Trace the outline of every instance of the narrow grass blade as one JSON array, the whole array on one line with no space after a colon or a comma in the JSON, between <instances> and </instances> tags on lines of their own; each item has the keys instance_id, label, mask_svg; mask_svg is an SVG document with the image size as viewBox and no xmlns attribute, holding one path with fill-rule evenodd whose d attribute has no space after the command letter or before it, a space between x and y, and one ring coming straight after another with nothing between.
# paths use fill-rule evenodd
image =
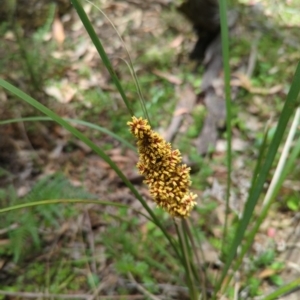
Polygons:
<instances>
[{"instance_id":1,"label":"narrow grass blade","mask_svg":"<svg viewBox=\"0 0 300 300\"><path fill-rule=\"evenodd\" d=\"M200 236L200 232L197 230L192 231L191 228L197 228L197 227L192 219L190 219L185 221L187 226L185 226L187 232L191 243L193 254L194 255L196 264L193 264L193 270L195 277L200 284L202 292L202 296L203 300L206 300L207 298L209 286L213 286L210 279L208 275L207 268L202 266L204 265L200 261L205 262L205 255ZM194 273L196 272L197 274Z\"/></svg>"},{"instance_id":2,"label":"narrow grass blade","mask_svg":"<svg viewBox=\"0 0 300 300\"><path fill-rule=\"evenodd\" d=\"M270 170L282 139L289 120L298 105L299 105L298 96L300 88L300 62L298 64L286 101L282 110L274 136L267 152L265 161L260 172L253 188L250 192L248 199L245 206L243 216L238 225L237 228L234 239L230 247L230 250L219 281L216 287L216 293L219 291L234 258L238 247L241 243L248 225L253 214L254 208L258 201Z\"/></svg>"},{"instance_id":3,"label":"narrow grass blade","mask_svg":"<svg viewBox=\"0 0 300 300\"><path fill-rule=\"evenodd\" d=\"M83 199L52 199L50 200L43 200L32 202L20 204L0 209L0 214L15 210L37 206L64 203L75 203L94 204L105 205L121 207L128 207L128 205L123 204L114 202L97 200Z\"/></svg>"},{"instance_id":4,"label":"narrow grass blade","mask_svg":"<svg viewBox=\"0 0 300 300\"><path fill-rule=\"evenodd\" d=\"M117 88L123 100L127 107L127 108L131 115L133 115L133 112L129 102L118 78L106 53L102 44L95 31L84 10L79 0L71 0L71 1L79 16L85 28L89 35L99 54L104 64L111 76L113 81Z\"/></svg>"},{"instance_id":5,"label":"narrow grass blade","mask_svg":"<svg viewBox=\"0 0 300 300\"><path fill-rule=\"evenodd\" d=\"M124 48L127 54L129 61L128 63L125 59L121 59L126 63L136 86L137 92L139 96L142 110L143 110L144 116L148 121L151 127L151 125L150 120L147 109L145 103L144 97L138 80L131 57L131 56L125 42L124 41L121 35L112 21L104 12L102 9L90 1L86 0L89 3L95 7L109 22L115 31L123 45Z\"/></svg>"},{"instance_id":6,"label":"narrow grass blade","mask_svg":"<svg viewBox=\"0 0 300 300\"><path fill-rule=\"evenodd\" d=\"M291 282L279 288L275 291L264 298L264 300L272 300L279 299L279 297L292 291L295 289L300 287L300 278L297 278Z\"/></svg>"},{"instance_id":7,"label":"narrow grass blade","mask_svg":"<svg viewBox=\"0 0 300 300\"><path fill-rule=\"evenodd\" d=\"M190 246L188 235L185 229L185 221L186 220L182 219L180 225L179 224L180 231L179 231L182 236L183 246L184 251L183 253L185 257L187 263L189 275L190 279L191 277L192 290L193 288L192 295L193 295L192 299L198 300L199 296L199 292L197 288L196 282L200 282L199 281L198 273L193 271L195 271L195 267L194 262L192 256L192 249Z\"/></svg>"},{"instance_id":8,"label":"narrow grass blade","mask_svg":"<svg viewBox=\"0 0 300 300\"><path fill-rule=\"evenodd\" d=\"M152 126L151 123L148 112L147 107L146 108L145 102L141 89L137 76L133 67L133 66L132 62L128 63L124 59L124 61L128 67L128 68L130 71L131 75L133 79L139 96L140 100L141 107L145 118L147 119L150 126ZM130 60L131 62L131 59Z\"/></svg>"},{"instance_id":9,"label":"narrow grass blade","mask_svg":"<svg viewBox=\"0 0 300 300\"><path fill-rule=\"evenodd\" d=\"M291 146L298 127L300 115L300 109L298 108L295 113L294 120L291 127L286 141L284 146L278 163L275 171L273 177L269 186L263 202L263 206L265 206L270 202L275 189L278 187L278 183L280 179L283 170L286 164Z\"/></svg>"},{"instance_id":10,"label":"narrow grass blade","mask_svg":"<svg viewBox=\"0 0 300 300\"><path fill-rule=\"evenodd\" d=\"M108 135L122 143L125 146L129 148L134 151L137 149L128 142L119 136L105 128L88 122L76 119L66 118L61 118L64 120L73 123L83 125L90 128L97 130ZM54 120L48 117L26 117L24 118L17 118L8 120L0 121L0 125L2 125L19 122L34 121L52 121Z\"/></svg>"},{"instance_id":11,"label":"narrow grass blade","mask_svg":"<svg viewBox=\"0 0 300 300\"><path fill-rule=\"evenodd\" d=\"M259 154L258 156L256 165L254 170L250 187L250 192L254 187L259 173L261 169L261 167L263 160L264 155L267 148L267 141L269 129L268 127L267 130L265 132L262 143L259 149Z\"/></svg>"},{"instance_id":12,"label":"narrow grass blade","mask_svg":"<svg viewBox=\"0 0 300 300\"><path fill-rule=\"evenodd\" d=\"M198 299L197 294L195 287L193 275L191 270L190 261L187 251L187 248L185 242L185 237L184 239L181 223L177 223L174 219L174 223L179 241L178 247L179 246L183 255L182 260L182 266L184 267L186 275L186 283L188 287L189 291L190 299L194 300Z\"/></svg>"},{"instance_id":13,"label":"narrow grass blade","mask_svg":"<svg viewBox=\"0 0 300 300\"><path fill-rule=\"evenodd\" d=\"M187 259L188 259L190 263L190 267L191 275L189 276L193 276L193 281L194 289L198 294L198 288L200 284L201 288L201 299L206 300L207 298L206 288L205 283L205 275L203 272L196 247L195 241L189 226L192 223L188 223L186 219L182 219L181 222L182 233L183 233L185 240L185 245L187 245L187 252L188 256Z\"/></svg>"},{"instance_id":14,"label":"narrow grass blade","mask_svg":"<svg viewBox=\"0 0 300 300\"><path fill-rule=\"evenodd\" d=\"M22 29L18 22L12 22L13 28L14 30L14 34L16 38L17 43L19 47L20 54L23 61L24 66L24 70L26 70L29 76L33 89L38 91L40 88L39 80L35 71L33 67L32 60L30 60L29 49L27 49L24 42L25 40L21 35Z\"/></svg>"},{"instance_id":15,"label":"narrow grass blade","mask_svg":"<svg viewBox=\"0 0 300 300\"><path fill-rule=\"evenodd\" d=\"M299 156L300 152L300 140L298 139L297 143L287 160L284 168L279 179L278 179L277 183L275 187L272 191L272 195L269 198L266 204L263 208L258 218L255 223L255 225L247 237L246 242L243 246L239 257L234 266L234 272L238 269L242 262L243 257L247 252L251 245L262 223L265 219L273 202L281 187L284 181L287 177L292 171L292 170L296 165L296 161ZM298 118L297 113L295 118ZM296 110L300 112L299 108Z\"/></svg>"},{"instance_id":16,"label":"narrow grass blade","mask_svg":"<svg viewBox=\"0 0 300 300\"><path fill-rule=\"evenodd\" d=\"M75 128L49 109L28 95L4 80L0 78L0 86L1 86L10 92L48 116L59 124L78 138L88 146L96 153L105 161L110 165L110 166L122 180L140 202L151 217L154 223L160 228L174 250L179 260L181 261L181 255L178 250L174 240L167 232L159 220L133 185L127 178L123 173L104 151L103 151L89 139Z\"/></svg>"},{"instance_id":17,"label":"narrow grass blade","mask_svg":"<svg viewBox=\"0 0 300 300\"><path fill-rule=\"evenodd\" d=\"M229 203L231 184L232 158L232 151L231 147L232 135L231 122L232 118L231 109L231 100L230 77L229 54L229 39L227 17L227 5L226 0L220 0L219 2L220 18L221 30L222 50L224 73L225 101L226 99L226 125L227 147L227 180L226 199L226 203L225 222L223 230L222 247L222 253L224 248L227 238L228 216L229 212Z\"/></svg>"}]
</instances>

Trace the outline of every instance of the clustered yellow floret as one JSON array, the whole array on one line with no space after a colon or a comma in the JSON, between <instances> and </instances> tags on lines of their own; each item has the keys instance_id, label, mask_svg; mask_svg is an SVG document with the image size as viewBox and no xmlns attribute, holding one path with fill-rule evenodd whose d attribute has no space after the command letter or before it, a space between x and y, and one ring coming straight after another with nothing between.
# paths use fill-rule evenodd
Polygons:
<instances>
[{"instance_id":1,"label":"clustered yellow floret","mask_svg":"<svg viewBox=\"0 0 300 300\"><path fill-rule=\"evenodd\" d=\"M139 161L137 165L140 174L145 176L145 183L149 185L150 193L157 205L168 211L171 216L178 217L184 217L189 216L191 210L196 204L195 199L197 196L189 191L189 187L191 183L189 173L190 169L185 164L181 164L182 158L179 150L172 150L171 144L166 142L159 134L151 130L151 127L146 119L138 118L133 116L132 121L127 123L129 125L131 133L137 138L137 144L139 155Z\"/></svg>"}]
</instances>

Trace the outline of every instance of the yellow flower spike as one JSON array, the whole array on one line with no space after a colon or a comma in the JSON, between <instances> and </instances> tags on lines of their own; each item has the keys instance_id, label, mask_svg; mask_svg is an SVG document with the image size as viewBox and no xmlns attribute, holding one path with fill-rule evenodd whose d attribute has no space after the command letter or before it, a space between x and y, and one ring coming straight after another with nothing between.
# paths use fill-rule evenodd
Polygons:
<instances>
[{"instance_id":1,"label":"yellow flower spike","mask_svg":"<svg viewBox=\"0 0 300 300\"><path fill-rule=\"evenodd\" d=\"M149 186L150 193L157 205L166 210L171 216L183 218L189 216L190 212L196 204L195 198L198 196L188 191L191 183L189 173L190 169L185 164L181 164L182 158L179 150L172 150L171 144L166 142L159 134L151 130L151 127L146 119L132 117L132 121L127 123L130 128L130 132L136 137L139 156L139 161L137 165L140 174L146 177L144 182Z\"/></svg>"}]
</instances>

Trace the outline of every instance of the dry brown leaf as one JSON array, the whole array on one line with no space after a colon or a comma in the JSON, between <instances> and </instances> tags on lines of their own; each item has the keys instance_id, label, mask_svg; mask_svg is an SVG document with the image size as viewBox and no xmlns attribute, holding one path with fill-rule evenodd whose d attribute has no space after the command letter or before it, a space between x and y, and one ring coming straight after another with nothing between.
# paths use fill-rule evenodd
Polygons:
<instances>
[{"instance_id":1,"label":"dry brown leaf","mask_svg":"<svg viewBox=\"0 0 300 300\"><path fill-rule=\"evenodd\" d=\"M46 87L44 90L46 94L54 98L60 102L63 103L64 100L61 92L59 88L54 86L49 86L51 87Z\"/></svg>"},{"instance_id":2,"label":"dry brown leaf","mask_svg":"<svg viewBox=\"0 0 300 300\"><path fill-rule=\"evenodd\" d=\"M45 93L50 96L51 96L61 103L69 103L73 98L76 93L76 89L70 86L68 82L67 81L63 81L60 87L54 86L49 86L44 89Z\"/></svg>"},{"instance_id":3,"label":"dry brown leaf","mask_svg":"<svg viewBox=\"0 0 300 300\"><path fill-rule=\"evenodd\" d=\"M17 190L17 193L18 197L23 197L30 191L30 187L28 186L22 185L24 186L20 186Z\"/></svg>"},{"instance_id":4,"label":"dry brown leaf","mask_svg":"<svg viewBox=\"0 0 300 300\"><path fill-rule=\"evenodd\" d=\"M275 94L279 92L283 89L283 86L280 84L274 86L269 89L269 94Z\"/></svg>"},{"instance_id":5,"label":"dry brown leaf","mask_svg":"<svg viewBox=\"0 0 300 300\"><path fill-rule=\"evenodd\" d=\"M69 230L71 226L70 222L64 222L60 227L57 233L60 237L62 235Z\"/></svg>"},{"instance_id":6,"label":"dry brown leaf","mask_svg":"<svg viewBox=\"0 0 300 300\"><path fill-rule=\"evenodd\" d=\"M178 116L189 113L190 111L189 109L185 107L180 107L182 108L176 108L173 114L173 116Z\"/></svg>"},{"instance_id":7,"label":"dry brown leaf","mask_svg":"<svg viewBox=\"0 0 300 300\"><path fill-rule=\"evenodd\" d=\"M73 53L73 58L74 60L78 60L80 58L87 52L88 48L88 43L85 41L77 45L77 46L74 52Z\"/></svg>"},{"instance_id":8,"label":"dry brown leaf","mask_svg":"<svg viewBox=\"0 0 300 300\"><path fill-rule=\"evenodd\" d=\"M237 151L244 151L249 145L248 143L239 138L233 138L232 141L232 150ZM216 144L216 149L214 149L218 152L225 152L227 148L227 141L225 140L219 139Z\"/></svg>"},{"instance_id":9,"label":"dry brown leaf","mask_svg":"<svg viewBox=\"0 0 300 300\"><path fill-rule=\"evenodd\" d=\"M145 241L147 239L148 233L148 228L147 223L143 223L140 227L140 231L142 234L142 241Z\"/></svg>"},{"instance_id":10,"label":"dry brown leaf","mask_svg":"<svg viewBox=\"0 0 300 300\"><path fill-rule=\"evenodd\" d=\"M274 86L270 88L257 88L253 87L248 91L253 94L270 95L275 94L282 90L282 85L278 85Z\"/></svg>"},{"instance_id":11,"label":"dry brown leaf","mask_svg":"<svg viewBox=\"0 0 300 300\"><path fill-rule=\"evenodd\" d=\"M184 39L183 35L179 35L174 39L173 39L169 45L170 48L175 48L179 47L182 43Z\"/></svg>"},{"instance_id":12,"label":"dry brown leaf","mask_svg":"<svg viewBox=\"0 0 300 300\"><path fill-rule=\"evenodd\" d=\"M65 39L65 34L63 25L60 19L61 18L56 17L55 18L52 25L52 35L55 41L60 45L62 45Z\"/></svg>"},{"instance_id":13,"label":"dry brown leaf","mask_svg":"<svg viewBox=\"0 0 300 300\"><path fill-rule=\"evenodd\" d=\"M66 85L62 87L62 91L64 98L64 102L62 103L69 103L73 98L76 93L76 89L70 86L70 85Z\"/></svg>"},{"instance_id":14,"label":"dry brown leaf","mask_svg":"<svg viewBox=\"0 0 300 300\"><path fill-rule=\"evenodd\" d=\"M276 274L276 270L272 269L266 269L261 272L260 273L258 276L260 279L268 278L273 275Z\"/></svg>"},{"instance_id":15,"label":"dry brown leaf","mask_svg":"<svg viewBox=\"0 0 300 300\"><path fill-rule=\"evenodd\" d=\"M169 142L171 142L175 137L182 123L184 113L190 113L194 105L196 99L195 94L193 88L189 85L188 85L184 87L181 86L176 89L176 93L180 99L177 104L175 110L172 120L168 128L164 133L163 135L165 139Z\"/></svg>"},{"instance_id":16,"label":"dry brown leaf","mask_svg":"<svg viewBox=\"0 0 300 300\"><path fill-rule=\"evenodd\" d=\"M7 31L4 36L4 39L10 41L15 41L16 39L14 33L11 31Z\"/></svg>"},{"instance_id":17,"label":"dry brown leaf","mask_svg":"<svg viewBox=\"0 0 300 300\"><path fill-rule=\"evenodd\" d=\"M283 86L280 84L274 86L270 88L265 88L253 87L251 82L248 76L244 74L240 73L237 73L233 75L237 78L231 80L231 86L242 87L248 91L248 92L253 94L270 95L275 94L279 92L283 89Z\"/></svg>"},{"instance_id":18,"label":"dry brown leaf","mask_svg":"<svg viewBox=\"0 0 300 300\"><path fill-rule=\"evenodd\" d=\"M214 247L206 240L205 240L201 242L201 247L202 248L198 247L196 249L201 264L207 263L206 264L220 265L221 263L218 253Z\"/></svg>"},{"instance_id":19,"label":"dry brown leaf","mask_svg":"<svg viewBox=\"0 0 300 300\"><path fill-rule=\"evenodd\" d=\"M1 239L0 242L0 246L4 246L9 244L10 242L10 240L8 239Z\"/></svg>"},{"instance_id":20,"label":"dry brown leaf","mask_svg":"<svg viewBox=\"0 0 300 300\"><path fill-rule=\"evenodd\" d=\"M154 70L153 73L158 76L164 79L165 79L171 83L176 85L180 85L182 84L182 80L176 76L168 73L157 70Z\"/></svg>"},{"instance_id":21,"label":"dry brown leaf","mask_svg":"<svg viewBox=\"0 0 300 300\"><path fill-rule=\"evenodd\" d=\"M252 86L251 82L249 78L246 74L240 73L235 73L234 76L235 78L231 80L231 86L243 87L245 89L249 91L252 87Z\"/></svg>"}]
</instances>

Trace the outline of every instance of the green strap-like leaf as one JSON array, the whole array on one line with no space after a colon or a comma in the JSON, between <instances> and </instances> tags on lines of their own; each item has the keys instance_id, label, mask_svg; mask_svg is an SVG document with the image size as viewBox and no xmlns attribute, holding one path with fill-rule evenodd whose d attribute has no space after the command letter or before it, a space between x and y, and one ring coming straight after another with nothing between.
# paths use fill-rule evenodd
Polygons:
<instances>
[{"instance_id":1,"label":"green strap-like leaf","mask_svg":"<svg viewBox=\"0 0 300 300\"><path fill-rule=\"evenodd\" d=\"M76 119L66 118L61 118L64 120L68 121L72 123L80 124L90 128L95 129L110 136L119 141L127 147L131 149L132 150L136 151L136 148L128 142L116 134L103 127L93 124L92 123ZM3 125L17 122L34 121L52 121L54 120L48 117L27 117L25 118L17 118L8 120L0 121L0 125Z\"/></svg>"},{"instance_id":2,"label":"green strap-like leaf","mask_svg":"<svg viewBox=\"0 0 300 300\"><path fill-rule=\"evenodd\" d=\"M300 278L297 278L291 282L279 288L275 291L264 298L264 300L272 300L279 299L279 297L290 292L291 291L296 288L299 288L300 286Z\"/></svg>"},{"instance_id":3,"label":"green strap-like leaf","mask_svg":"<svg viewBox=\"0 0 300 300\"><path fill-rule=\"evenodd\" d=\"M233 241L230 246L230 250L224 267L222 271L221 277L216 287L216 292L219 290L225 278L237 251L237 249L242 242L245 232L253 214L254 210L267 178L282 139L289 120L296 109L300 104L298 98L300 87L300 64L299 62L287 97L287 98L280 116L276 130L266 155L266 158L264 164L262 164L261 171L258 175L258 177L251 190L244 209L243 215L237 227Z\"/></svg>"},{"instance_id":4,"label":"green strap-like leaf","mask_svg":"<svg viewBox=\"0 0 300 300\"><path fill-rule=\"evenodd\" d=\"M132 184L118 167L110 158L110 157L88 138L71 125L49 109L19 89L2 79L0 79L0 86L1 86L19 98L26 102L40 111L52 119L74 135L78 138L88 146L96 153L106 162L110 165L110 166L122 180L140 202L145 209L151 217L154 223L160 228L174 250L179 260L182 259L178 249L177 248L174 239L170 236L154 213L139 193Z\"/></svg>"},{"instance_id":5,"label":"green strap-like leaf","mask_svg":"<svg viewBox=\"0 0 300 300\"><path fill-rule=\"evenodd\" d=\"M0 214L15 210L37 206L64 203L83 203L88 204L88 203L92 204L107 205L121 207L128 207L128 205L123 204L114 202L97 200L83 199L53 199L49 200L43 200L32 202L25 203L11 206L0 209Z\"/></svg>"},{"instance_id":6,"label":"green strap-like leaf","mask_svg":"<svg viewBox=\"0 0 300 300\"><path fill-rule=\"evenodd\" d=\"M220 18L221 30L222 52L224 72L224 86L225 90L226 110L226 126L227 148L227 180L226 199L226 203L225 222L223 230L222 251L227 239L228 216L229 212L229 202L231 186L232 157L232 151L231 147L232 137L231 120L232 122L231 105L231 97L230 76L229 53L229 39L227 19L227 5L226 0L220 0L219 2Z\"/></svg>"}]
</instances>

